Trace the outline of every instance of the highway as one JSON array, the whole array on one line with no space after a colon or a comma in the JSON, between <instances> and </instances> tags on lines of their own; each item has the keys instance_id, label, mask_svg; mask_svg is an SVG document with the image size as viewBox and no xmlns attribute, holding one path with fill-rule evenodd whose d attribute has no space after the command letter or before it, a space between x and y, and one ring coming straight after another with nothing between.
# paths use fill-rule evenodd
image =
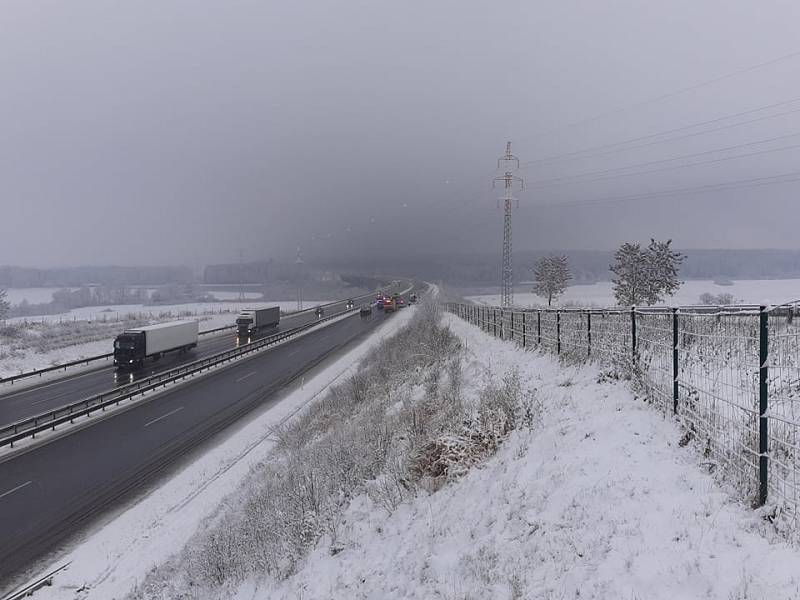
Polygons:
<instances>
[{"instance_id":1,"label":"highway","mask_svg":"<svg viewBox=\"0 0 800 600\"><path fill-rule=\"evenodd\" d=\"M237 347L239 342L235 332L231 331L200 338L198 346L194 351L181 355L177 353L168 354L156 362L148 361L143 368L131 373L118 373L112 365L105 363L102 367L69 375L15 391L9 387L0 396L0 426L10 424L35 415L40 414L109 390L121 385L132 382L223 351ZM286 316L277 328L261 332L251 338L251 341L316 320L314 310ZM341 302L325 308L327 314L331 314L345 309L346 299ZM231 322L235 320L235 315L231 315Z\"/></svg>"},{"instance_id":2,"label":"highway","mask_svg":"<svg viewBox=\"0 0 800 600\"><path fill-rule=\"evenodd\" d=\"M14 574L19 575L37 559L59 551L64 542L121 501L141 492L169 467L192 450L256 407L270 405L277 391L328 356L372 330L390 316L374 310L372 318L363 318L356 314L233 364L229 367L177 386L97 422L0 462L0 582L9 583Z\"/></svg>"}]
</instances>

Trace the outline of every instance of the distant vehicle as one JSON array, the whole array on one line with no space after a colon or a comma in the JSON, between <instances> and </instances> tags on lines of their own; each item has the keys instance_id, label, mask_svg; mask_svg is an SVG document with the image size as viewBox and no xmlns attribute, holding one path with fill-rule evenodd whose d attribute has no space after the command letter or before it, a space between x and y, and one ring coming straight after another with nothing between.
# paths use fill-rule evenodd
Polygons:
<instances>
[{"instance_id":1,"label":"distant vehicle","mask_svg":"<svg viewBox=\"0 0 800 600\"><path fill-rule=\"evenodd\" d=\"M317 318L322 318L324 315L324 310L322 306L316 308L315 313Z\"/></svg>"},{"instance_id":2,"label":"distant vehicle","mask_svg":"<svg viewBox=\"0 0 800 600\"><path fill-rule=\"evenodd\" d=\"M404 298L402 296L398 296L395 300L396 306L399 309L405 307L406 305Z\"/></svg>"},{"instance_id":3,"label":"distant vehicle","mask_svg":"<svg viewBox=\"0 0 800 600\"><path fill-rule=\"evenodd\" d=\"M142 366L146 358L157 360L168 352L176 351L183 353L197 346L199 327L198 321L178 321L125 330L114 340L114 365L121 369L130 369Z\"/></svg>"},{"instance_id":4,"label":"distant vehicle","mask_svg":"<svg viewBox=\"0 0 800 600\"><path fill-rule=\"evenodd\" d=\"M236 320L237 332L239 336L248 336L255 332L263 329L276 327L279 323L280 317L280 309L278 306L259 309L246 308L241 311Z\"/></svg>"},{"instance_id":5,"label":"distant vehicle","mask_svg":"<svg viewBox=\"0 0 800 600\"><path fill-rule=\"evenodd\" d=\"M372 315L372 309L371 305L367 304L360 306L360 310L359 313L362 318L368 317Z\"/></svg>"},{"instance_id":6,"label":"distant vehicle","mask_svg":"<svg viewBox=\"0 0 800 600\"><path fill-rule=\"evenodd\" d=\"M347 301L346 308L349 309L350 309L354 308L354 302L352 299L348 299Z\"/></svg>"},{"instance_id":7,"label":"distant vehicle","mask_svg":"<svg viewBox=\"0 0 800 600\"><path fill-rule=\"evenodd\" d=\"M382 311L383 309L383 299L381 299L376 301L375 306L376 309Z\"/></svg>"},{"instance_id":8,"label":"distant vehicle","mask_svg":"<svg viewBox=\"0 0 800 600\"><path fill-rule=\"evenodd\" d=\"M396 311L396 303L394 298L386 297L382 302L382 309L387 313Z\"/></svg>"},{"instance_id":9,"label":"distant vehicle","mask_svg":"<svg viewBox=\"0 0 800 600\"><path fill-rule=\"evenodd\" d=\"M409 303L411 304L415 304L417 301L418 300L417 295L416 293L411 293L409 297Z\"/></svg>"}]
</instances>

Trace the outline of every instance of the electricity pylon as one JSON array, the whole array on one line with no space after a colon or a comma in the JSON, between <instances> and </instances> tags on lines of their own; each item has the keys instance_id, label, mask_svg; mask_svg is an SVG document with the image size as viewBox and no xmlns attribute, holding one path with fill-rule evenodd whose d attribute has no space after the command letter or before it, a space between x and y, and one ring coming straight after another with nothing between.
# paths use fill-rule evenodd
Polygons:
<instances>
[{"instance_id":1,"label":"electricity pylon","mask_svg":"<svg viewBox=\"0 0 800 600\"><path fill-rule=\"evenodd\" d=\"M497 181L504 181L505 194L501 199L504 206L504 227L501 284L501 306L513 306L513 289L514 283L513 279L512 216L513 204L516 200L517 209L520 203L512 195L513 188L515 183L519 184L520 190L524 190L524 180L512 173L519 169L519 159L511 153L511 143L509 140L506 147L506 154L498 159L497 164L498 171L504 164L505 175L493 178L493 189Z\"/></svg>"}]
</instances>

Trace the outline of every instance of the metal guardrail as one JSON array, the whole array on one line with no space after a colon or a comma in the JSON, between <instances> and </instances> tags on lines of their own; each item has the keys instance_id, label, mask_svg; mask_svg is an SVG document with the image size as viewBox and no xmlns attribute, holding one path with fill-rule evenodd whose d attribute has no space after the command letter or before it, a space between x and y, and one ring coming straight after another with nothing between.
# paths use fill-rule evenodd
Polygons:
<instances>
[{"instance_id":1,"label":"metal guardrail","mask_svg":"<svg viewBox=\"0 0 800 600\"><path fill-rule=\"evenodd\" d=\"M26 597L32 596L35 591L43 587L52 585L52 580L55 575L68 567L71 563L71 561L64 564L29 584L4 597L3 600L19 600Z\"/></svg>"},{"instance_id":2,"label":"metal guardrail","mask_svg":"<svg viewBox=\"0 0 800 600\"><path fill-rule=\"evenodd\" d=\"M54 430L56 426L68 422L73 422L75 418L89 415L98 410L104 411L108 407L179 380L231 361L242 356L258 351L308 330L324 322L358 310L352 308L261 339L254 342L201 359L126 385L121 386L83 400L0 427L0 447L12 446L16 442L48 430Z\"/></svg>"},{"instance_id":3,"label":"metal guardrail","mask_svg":"<svg viewBox=\"0 0 800 600\"><path fill-rule=\"evenodd\" d=\"M8 383L12 384L16 381L35 376L41 376L47 373L60 370L65 370L71 367L86 364L100 360L108 359L112 357L114 353L108 353L97 355L55 365L41 369L34 370L3 378L0 378L0 384ZM200 336L235 328L235 325L230 325L201 332L198 332Z\"/></svg>"}]
</instances>

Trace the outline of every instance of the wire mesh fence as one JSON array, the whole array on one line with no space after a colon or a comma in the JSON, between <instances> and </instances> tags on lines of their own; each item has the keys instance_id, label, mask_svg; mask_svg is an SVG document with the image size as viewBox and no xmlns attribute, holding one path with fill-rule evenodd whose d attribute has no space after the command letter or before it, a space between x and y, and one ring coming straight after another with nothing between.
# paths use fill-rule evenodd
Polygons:
<instances>
[{"instance_id":1,"label":"wire mesh fence","mask_svg":"<svg viewBox=\"0 0 800 600\"><path fill-rule=\"evenodd\" d=\"M756 507L767 504L769 517L793 536L800 535L800 314L797 303L783 306L705 307L610 309L513 309L463 304L449 304L446 308L496 337L558 355L561 360L572 362L594 360L611 376L630 380L635 389L663 414L675 416L685 430L684 443L694 440L706 458L708 467L721 473Z\"/></svg>"}]
</instances>

